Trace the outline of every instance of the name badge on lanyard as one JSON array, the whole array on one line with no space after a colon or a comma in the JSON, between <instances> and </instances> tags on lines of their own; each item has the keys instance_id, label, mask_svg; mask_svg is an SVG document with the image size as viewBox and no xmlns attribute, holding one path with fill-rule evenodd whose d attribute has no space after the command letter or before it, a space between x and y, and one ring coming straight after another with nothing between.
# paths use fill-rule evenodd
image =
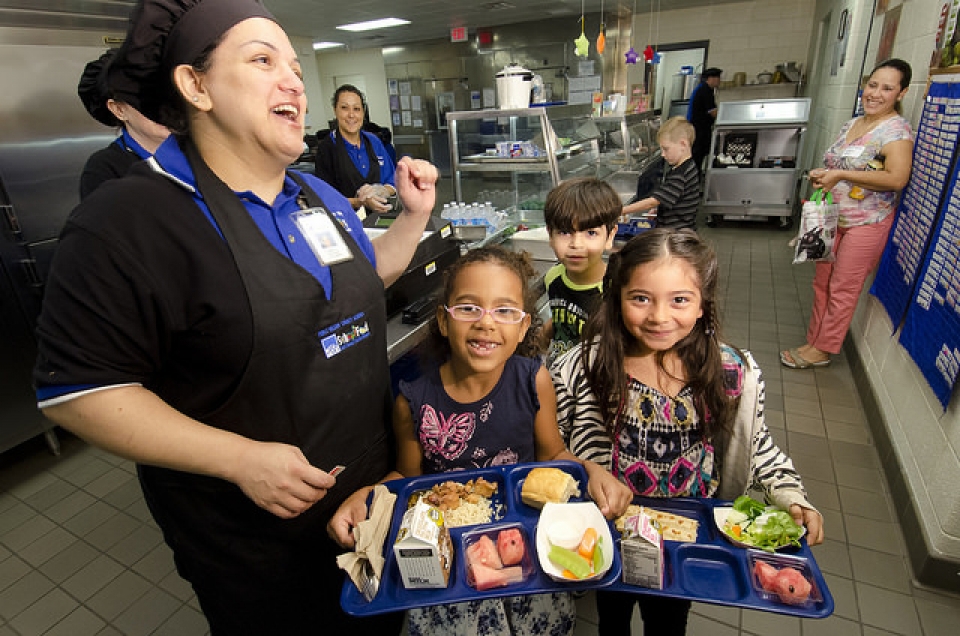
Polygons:
<instances>
[{"instance_id":1,"label":"name badge on lanyard","mask_svg":"<svg viewBox=\"0 0 960 636\"><path fill-rule=\"evenodd\" d=\"M307 242L319 262L324 266L328 266L353 259L353 254L336 227L333 220L323 207L298 210L290 216Z\"/></svg>"},{"instance_id":2,"label":"name badge on lanyard","mask_svg":"<svg viewBox=\"0 0 960 636\"><path fill-rule=\"evenodd\" d=\"M864 151L865 147L863 146L850 146L845 148L842 154L842 157L847 158L856 158L861 156Z\"/></svg>"}]
</instances>

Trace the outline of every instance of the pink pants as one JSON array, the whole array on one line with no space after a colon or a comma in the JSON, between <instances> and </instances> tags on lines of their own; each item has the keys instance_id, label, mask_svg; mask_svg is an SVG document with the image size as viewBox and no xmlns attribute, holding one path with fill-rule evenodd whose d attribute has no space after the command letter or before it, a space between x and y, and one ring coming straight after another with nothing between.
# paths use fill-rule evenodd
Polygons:
<instances>
[{"instance_id":1,"label":"pink pants","mask_svg":"<svg viewBox=\"0 0 960 636\"><path fill-rule=\"evenodd\" d=\"M835 262L817 262L813 284L814 298L807 334L807 343L819 350L832 354L838 354L848 330L862 289L867 277L877 265L886 243L895 215L891 213L879 223L839 228L834 247Z\"/></svg>"}]
</instances>

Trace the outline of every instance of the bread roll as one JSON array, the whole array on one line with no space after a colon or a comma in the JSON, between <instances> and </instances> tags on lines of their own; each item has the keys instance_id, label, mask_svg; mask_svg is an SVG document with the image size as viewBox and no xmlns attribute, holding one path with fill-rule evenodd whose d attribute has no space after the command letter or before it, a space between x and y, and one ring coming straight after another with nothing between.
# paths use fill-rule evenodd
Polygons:
<instances>
[{"instance_id":1,"label":"bread roll","mask_svg":"<svg viewBox=\"0 0 960 636\"><path fill-rule=\"evenodd\" d=\"M565 503L573 496L577 496L581 494L576 480L571 475L560 469L547 467L539 467L531 470L524 481L521 491L521 500L526 504L541 509L546 502L559 503Z\"/></svg>"}]
</instances>

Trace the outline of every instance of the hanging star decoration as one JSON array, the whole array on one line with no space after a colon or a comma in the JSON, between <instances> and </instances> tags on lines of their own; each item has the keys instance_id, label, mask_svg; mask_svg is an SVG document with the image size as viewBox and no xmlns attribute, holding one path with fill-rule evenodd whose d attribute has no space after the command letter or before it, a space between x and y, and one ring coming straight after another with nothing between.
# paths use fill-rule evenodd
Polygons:
<instances>
[{"instance_id":1,"label":"hanging star decoration","mask_svg":"<svg viewBox=\"0 0 960 636\"><path fill-rule=\"evenodd\" d=\"M578 57L587 58L589 51L589 41L584 33L583 26L584 19L581 15L581 33L579 37L574 40L575 48L575 53Z\"/></svg>"},{"instance_id":2,"label":"hanging star decoration","mask_svg":"<svg viewBox=\"0 0 960 636\"><path fill-rule=\"evenodd\" d=\"M655 53L653 47L649 44L644 50L643 55L645 62L651 62L654 58Z\"/></svg>"},{"instance_id":3,"label":"hanging star decoration","mask_svg":"<svg viewBox=\"0 0 960 636\"><path fill-rule=\"evenodd\" d=\"M625 63L628 65L636 65L639 59L639 55L631 43L629 50L625 54ZM633 12L631 15L631 22L636 14L636 0L634 0L633 5ZM633 29L631 29L631 41L633 38Z\"/></svg>"},{"instance_id":4,"label":"hanging star decoration","mask_svg":"<svg viewBox=\"0 0 960 636\"><path fill-rule=\"evenodd\" d=\"M596 44L598 53L602 55L605 49L606 40L605 35L605 24L603 20L604 10L604 4L603 0L601 0L601 18L600 29Z\"/></svg>"}]
</instances>

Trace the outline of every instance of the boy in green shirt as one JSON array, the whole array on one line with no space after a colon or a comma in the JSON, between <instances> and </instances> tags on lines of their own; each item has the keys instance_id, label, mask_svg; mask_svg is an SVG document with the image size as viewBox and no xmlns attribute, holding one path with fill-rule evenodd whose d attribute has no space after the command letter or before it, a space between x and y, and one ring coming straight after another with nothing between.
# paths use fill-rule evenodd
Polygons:
<instances>
[{"instance_id":1,"label":"boy in green shirt","mask_svg":"<svg viewBox=\"0 0 960 636\"><path fill-rule=\"evenodd\" d=\"M612 248L622 204L620 197L610 185L594 177L569 179L556 187L549 193L544 206L544 215L551 247L560 262L547 272L545 280L551 311L551 321L545 325L544 338L548 346L548 364L579 343L580 334L586 321L599 305L606 266L603 256L605 250Z\"/></svg>"}]
</instances>

